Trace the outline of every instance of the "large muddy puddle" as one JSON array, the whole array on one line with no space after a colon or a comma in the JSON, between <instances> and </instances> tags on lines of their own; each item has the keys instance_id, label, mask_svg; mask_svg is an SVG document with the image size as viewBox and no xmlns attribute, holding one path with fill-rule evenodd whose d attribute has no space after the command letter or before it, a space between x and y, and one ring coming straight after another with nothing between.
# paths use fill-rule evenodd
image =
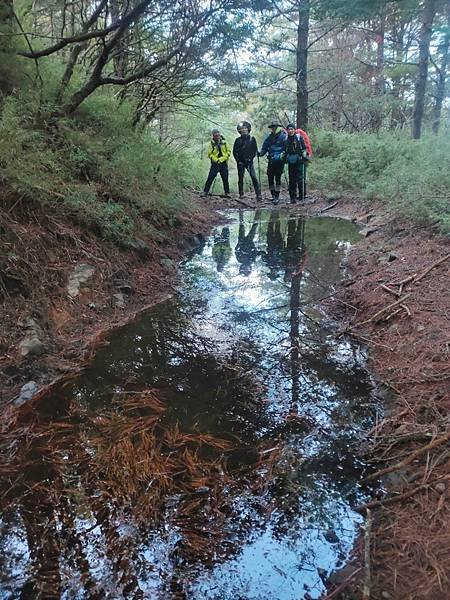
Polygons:
<instances>
[{"instance_id":1,"label":"large muddy puddle","mask_svg":"<svg viewBox=\"0 0 450 600\"><path fill-rule=\"evenodd\" d=\"M229 225L220 227L183 266L184 284L179 294L144 314L136 321L111 335L82 375L32 405L13 410L3 427L0 544L1 598L120 598L246 600L281 600L318 599L324 592L327 575L347 562L361 519L351 508L359 499L358 482L364 467L356 451L372 422L371 380L364 366L364 353L357 345L336 336L337 325L327 315L320 301L330 296L343 275L343 259L358 235L352 223L329 218L294 218L279 210L228 212Z\"/></svg>"}]
</instances>

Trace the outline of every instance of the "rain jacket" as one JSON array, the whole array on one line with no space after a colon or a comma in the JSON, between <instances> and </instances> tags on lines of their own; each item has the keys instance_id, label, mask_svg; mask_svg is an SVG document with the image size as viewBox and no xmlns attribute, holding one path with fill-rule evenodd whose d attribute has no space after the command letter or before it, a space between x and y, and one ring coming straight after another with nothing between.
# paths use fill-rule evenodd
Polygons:
<instances>
[{"instance_id":1,"label":"rain jacket","mask_svg":"<svg viewBox=\"0 0 450 600\"><path fill-rule=\"evenodd\" d=\"M209 143L208 148L208 158L210 158L211 162L220 164L228 161L231 155L231 150L228 145L223 136L221 136L220 140L216 141L212 139Z\"/></svg>"},{"instance_id":2,"label":"rain jacket","mask_svg":"<svg viewBox=\"0 0 450 600\"><path fill-rule=\"evenodd\" d=\"M285 159L288 164L295 164L303 162L303 152L308 150L307 149L303 136L296 133L292 136L287 136L287 138L284 145Z\"/></svg>"},{"instance_id":3,"label":"rain jacket","mask_svg":"<svg viewBox=\"0 0 450 600\"><path fill-rule=\"evenodd\" d=\"M267 153L268 155L269 161L275 161L275 162L284 160L284 147L286 140L287 136L283 129L280 126L275 132L268 135L264 141L261 151L260 155L263 156Z\"/></svg>"},{"instance_id":4,"label":"rain jacket","mask_svg":"<svg viewBox=\"0 0 450 600\"><path fill-rule=\"evenodd\" d=\"M257 153L257 146L256 139L252 136L246 135L244 136L240 136L235 140L233 148L233 155L237 163L247 163L253 160Z\"/></svg>"}]
</instances>

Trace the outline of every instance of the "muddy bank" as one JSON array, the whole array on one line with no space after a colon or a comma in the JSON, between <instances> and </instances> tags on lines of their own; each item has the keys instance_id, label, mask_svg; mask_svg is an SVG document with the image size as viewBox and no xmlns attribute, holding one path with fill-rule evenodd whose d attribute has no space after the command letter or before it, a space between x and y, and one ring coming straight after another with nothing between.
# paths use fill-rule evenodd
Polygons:
<instances>
[{"instance_id":1,"label":"muddy bank","mask_svg":"<svg viewBox=\"0 0 450 600\"><path fill-rule=\"evenodd\" d=\"M203 243L203 238L217 217L212 211L205 211L192 199L192 210L171 222L161 223L161 229L153 239L135 239L122 248L98 238L95 233L53 215L50 209L45 215L38 206L30 206L13 198L3 197L0 227L0 318L2 325L0 340L0 394L3 402L19 397L22 386L29 383L22 395L24 400L42 386L80 366L90 355L108 332L131 319L141 310L158 302L172 293L176 285L178 261L188 252L193 251Z\"/></svg>"},{"instance_id":2,"label":"muddy bank","mask_svg":"<svg viewBox=\"0 0 450 600\"><path fill-rule=\"evenodd\" d=\"M352 202L342 207L367 225L365 238L353 248L349 261L351 278L342 284L334 308L346 320L342 333L360 340L369 347L369 364L379 383L385 406L370 434L365 451L365 459L378 470L383 493L359 509L371 526L369 533L360 537L355 563L348 568L338 585L330 587L330 598L362 598L364 583L367 589L364 598L403 600L407 598L442 600L449 598L450 557L448 551L450 528L450 506L449 483L450 457L449 443L450 353L449 240L434 230L432 225L408 221L375 205L362 211Z\"/></svg>"}]
</instances>

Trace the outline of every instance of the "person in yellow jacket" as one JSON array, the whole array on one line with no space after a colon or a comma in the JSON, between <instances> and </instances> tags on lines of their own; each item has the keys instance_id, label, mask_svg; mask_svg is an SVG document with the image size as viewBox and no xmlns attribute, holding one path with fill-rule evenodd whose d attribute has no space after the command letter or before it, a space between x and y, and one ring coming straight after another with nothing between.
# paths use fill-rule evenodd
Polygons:
<instances>
[{"instance_id":1,"label":"person in yellow jacket","mask_svg":"<svg viewBox=\"0 0 450 600\"><path fill-rule=\"evenodd\" d=\"M208 146L208 157L211 162L210 170L203 191L202 196L207 196L212 185L218 173L220 174L223 184L225 196L228 197L230 192L228 175L228 161L231 155L231 149L228 145L225 139L220 133L219 129L213 129L211 133L212 138Z\"/></svg>"}]
</instances>

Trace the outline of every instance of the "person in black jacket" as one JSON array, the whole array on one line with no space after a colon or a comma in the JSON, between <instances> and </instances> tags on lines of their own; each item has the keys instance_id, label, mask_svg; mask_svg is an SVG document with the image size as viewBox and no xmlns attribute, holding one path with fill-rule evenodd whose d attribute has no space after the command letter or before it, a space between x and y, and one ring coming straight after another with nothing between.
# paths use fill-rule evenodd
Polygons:
<instances>
[{"instance_id":1,"label":"person in black jacket","mask_svg":"<svg viewBox=\"0 0 450 600\"><path fill-rule=\"evenodd\" d=\"M239 196L243 198L244 182L244 174L246 169L249 173L252 181L256 196L257 201L262 200L260 189L254 166L253 161L257 153L257 146L256 139L250 135L251 129L251 123L244 121L237 125L237 129L241 136L235 139L233 150L233 155L237 163Z\"/></svg>"}]
</instances>

